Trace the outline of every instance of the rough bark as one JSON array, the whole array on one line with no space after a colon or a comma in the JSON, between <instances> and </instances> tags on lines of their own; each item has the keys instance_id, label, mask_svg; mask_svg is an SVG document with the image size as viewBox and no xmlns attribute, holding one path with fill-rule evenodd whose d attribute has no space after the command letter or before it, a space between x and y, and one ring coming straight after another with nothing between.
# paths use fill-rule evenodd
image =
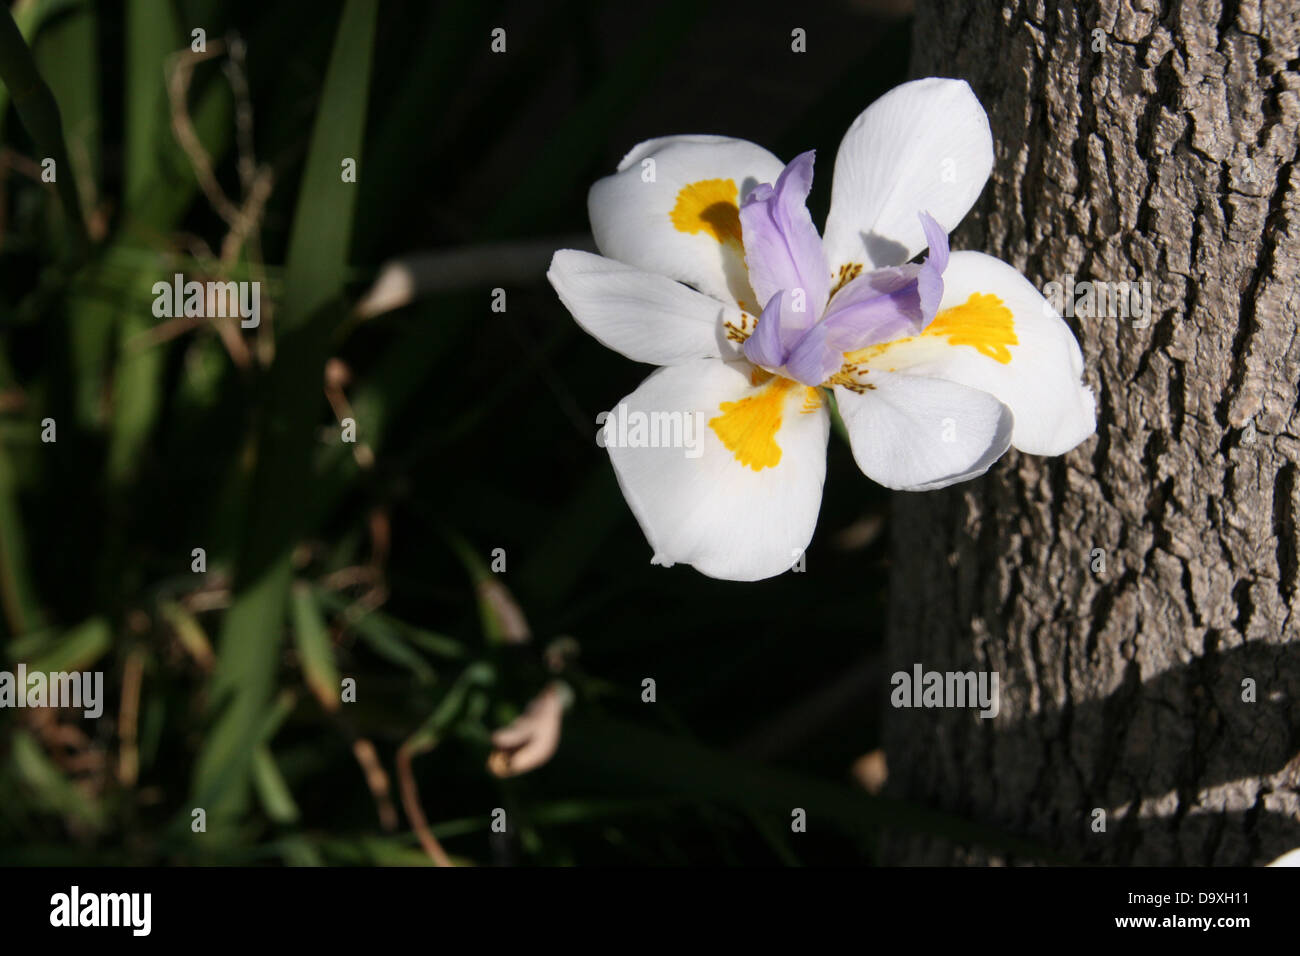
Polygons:
<instances>
[{"instance_id":1,"label":"rough bark","mask_svg":"<svg viewBox=\"0 0 1300 956\"><path fill-rule=\"evenodd\" d=\"M969 710L886 709L886 742L893 791L1017 831L1081 860L1110 863L1247 864L1264 862L1300 844L1300 601L1297 591L1300 338L1300 178L1295 169L1300 112L1300 2L1055 1L921 0L915 28L913 73L967 78L988 110L997 148L994 176L952 246L985 250L1016 265L1040 287L1069 273L1081 280L1150 280L1154 302L1150 326L1117 318L1072 319L1099 409L1098 433L1063 459L1010 454L982 480L937 493L896 496L889 669L997 670L1002 684L1000 716L982 721ZM994 862L995 853L900 836L888 842L895 862ZM1106 832L1091 828L1096 807L1107 811ZM1247 677L1258 685L1254 704L1242 700ZM1095 548L1104 555L1105 571L1093 571Z\"/></svg>"}]
</instances>

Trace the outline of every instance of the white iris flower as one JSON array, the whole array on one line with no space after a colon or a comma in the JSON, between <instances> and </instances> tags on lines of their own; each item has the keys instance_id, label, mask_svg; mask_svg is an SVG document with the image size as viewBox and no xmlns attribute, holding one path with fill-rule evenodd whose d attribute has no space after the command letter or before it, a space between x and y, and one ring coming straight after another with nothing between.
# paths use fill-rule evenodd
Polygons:
<instances>
[{"instance_id":1,"label":"white iris flower","mask_svg":"<svg viewBox=\"0 0 1300 956\"><path fill-rule=\"evenodd\" d=\"M661 366L617 406L623 416L704 422L690 452L649 441L606 441L621 488L661 565L686 562L710 577L757 581L795 565L812 537L822 497L832 393L861 471L885 487L917 491L942 487L983 474L1010 446L1035 455L1062 455L1095 432L1095 407L1076 340L1059 314L1015 268L984 253L948 250L947 236L972 206L993 168L993 144L986 115L966 82L931 78L899 86L861 113L845 135L836 157L829 216L820 235L805 206L813 175L812 152L785 164L756 144L719 136L671 136L643 142L589 192L589 214L599 255L563 249L554 256L547 278L578 323L606 346L634 360Z\"/></svg>"}]
</instances>

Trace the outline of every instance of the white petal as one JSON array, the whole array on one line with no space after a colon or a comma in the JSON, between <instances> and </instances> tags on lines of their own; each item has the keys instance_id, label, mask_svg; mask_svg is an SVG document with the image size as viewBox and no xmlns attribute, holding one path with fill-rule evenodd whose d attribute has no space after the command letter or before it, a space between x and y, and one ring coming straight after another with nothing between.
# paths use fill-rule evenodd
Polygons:
<instances>
[{"instance_id":1,"label":"white petal","mask_svg":"<svg viewBox=\"0 0 1300 956\"><path fill-rule=\"evenodd\" d=\"M760 183L774 183L785 166L771 153L747 141L718 136L676 136L650 140L635 147L620 163L616 174L597 181L589 192L588 206L595 243L602 254L638 268L682 281L719 300L737 303L756 316L762 307L754 301L745 269L738 214L739 203Z\"/></svg>"},{"instance_id":2,"label":"white petal","mask_svg":"<svg viewBox=\"0 0 1300 956\"><path fill-rule=\"evenodd\" d=\"M583 328L604 345L636 361L667 366L702 357L740 358L739 341L727 338L727 329L753 331L756 319L742 312L736 305L722 303L665 276L651 274L608 258L573 250L556 251L547 276L565 306Z\"/></svg>"},{"instance_id":3,"label":"white petal","mask_svg":"<svg viewBox=\"0 0 1300 956\"><path fill-rule=\"evenodd\" d=\"M917 491L941 488L982 474L1008 449L1013 421L1010 411L990 394L948 381L886 372L869 376L874 387L860 394L837 385L835 390L839 411L849 433L853 455L861 470L876 482L892 489Z\"/></svg>"},{"instance_id":4,"label":"white petal","mask_svg":"<svg viewBox=\"0 0 1300 956\"><path fill-rule=\"evenodd\" d=\"M623 437L611 421L604 433L620 486L653 550L653 563L669 566L681 561L714 578L751 581L782 573L799 561L812 536L820 506L830 417L818 392L786 380L772 379L757 386L751 383L752 365L705 359L657 370L614 410L631 424L634 415L681 413L682 435L690 435L689 447L644 447L628 447L634 440L630 427ZM732 449L719 436L728 435Z\"/></svg>"},{"instance_id":5,"label":"white petal","mask_svg":"<svg viewBox=\"0 0 1300 956\"><path fill-rule=\"evenodd\" d=\"M902 84L876 101L855 120L841 142L835 164L831 204L824 235L824 245L833 277L839 277L843 268L857 264L869 269L901 264L928 246L917 215L928 211L948 233L954 229L975 202L994 165L992 137L985 112L966 81L932 78Z\"/></svg>"},{"instance_id":6,"label":"white petal","mask_svg":"<svg viewBox=\"0 0 1300 956\"><path fill-rule=\"evenodd\" d=\"M1300 867L1300 849L1294 849L1284 854L1266 865L1272 867Z\"/></svg>"},{"instance_id":7,"label":"white petal","mask_svg":"<svg viewBox=\"0 0 1300 956\"><path fill-rule=\"evenodd\" d=\"M991 393L1010 408L1016 420L1011 440L1015 448L1031 454L1060 455L1075 447L1095 432L1095 397L1082 380L1083 364L1079 347L1068 326L1042 294L1011 265L980 252L954 252L944 275L944 293L937 318L920 336L878 351L868 364L926 376L948 379ZM992 303L1003 330L993 337L979 332L993 313L971 307L979 302ZM975 324L959 319L969 313Z\"/></svg>"}]
</instances>

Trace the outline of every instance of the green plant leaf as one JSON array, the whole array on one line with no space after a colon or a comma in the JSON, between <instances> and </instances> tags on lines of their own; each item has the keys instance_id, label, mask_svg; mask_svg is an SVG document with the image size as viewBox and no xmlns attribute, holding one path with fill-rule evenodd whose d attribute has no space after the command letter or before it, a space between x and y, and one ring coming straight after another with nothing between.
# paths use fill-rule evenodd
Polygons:
<instances>
[{"instance_id":1,"label":"green plant leaf","mask_svg":"<svg viewBox=\"0 0 1300 956\"><path fill-rule=\"evenodd\" d=\"M331 711L339 706L341 681L328 629L309 585L299 581L293 588L292 605L295 641L305 679L312 692L324 708Z\"/></svg>"},{"instance_id":2,"label":"green plant leaf","mask_svg":"<svg viewBox=\"0 0 1300 956\"><path fill-rule=\"evenodd\" d=\"M242 548L235 598L223 622L212 694L218 716L196 764L194 791L219 794L208 813L221 819L236 815L247 805L251 755L246 743L271 694L293 576L292 549L304 525L303 487L309 483L315 421L323 402L321 378L330 335L343 312L331 304L343 287L355 195L354 184L342 183L339 171L342 157L361 158L377 6L372 0L348 0L341 16L318 110L289 246L284 302L277 319L280 337L266 395L266 413L258 445L258 466L250 496L250 536Z\"/></svg>"},{"instance_id":3,"label":"green plant leaf","mask_svg":"<svg viewBox=\"0 0 1300 956\"><path fill-rule=\"evenodd\" d=\"M68 156L58 104L36 65L30 49L10 10L7 6L0 14L0 79L6 87L16 111L43 158L53 159L57 170L56 187L73 234L83 245L88 240Z\"/></svg>"}]
</instances>

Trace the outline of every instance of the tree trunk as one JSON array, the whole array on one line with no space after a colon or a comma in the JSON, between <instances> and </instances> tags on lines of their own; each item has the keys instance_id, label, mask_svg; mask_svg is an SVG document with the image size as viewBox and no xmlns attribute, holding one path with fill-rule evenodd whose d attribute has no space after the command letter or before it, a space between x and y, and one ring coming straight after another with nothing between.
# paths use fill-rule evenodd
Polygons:
<instances>
[{"instance_id":1,"label":"tree trunk","mask_svg":"<svg viewBox=\"0 0 1300 956\"><path fill-rule=\"evenodd\" d=\"M1116 317L1070 318L1098 404L1098 434L1061 459L1010 454L984 478L939 493L896 495L889 670L996 671L1001 683L1001 713L982 720L971 710L887 708L885 738L894 792L1013 830L1080 861L1128 864L1248 864L1265 862L1300 844L1300 624L1297 589L1300 336L1300 184L1294 171L1300 118L1300 7L1293 0L1048 2L920 0L914 36L914 73L967 78L989 113L997 153L993 178L951 245L994 253L1036 282L1148 280L1153 300L1150 322ZM999 862L996 852L897 835L886 850L895 863Z\"/></svg>"}]
</instances>

